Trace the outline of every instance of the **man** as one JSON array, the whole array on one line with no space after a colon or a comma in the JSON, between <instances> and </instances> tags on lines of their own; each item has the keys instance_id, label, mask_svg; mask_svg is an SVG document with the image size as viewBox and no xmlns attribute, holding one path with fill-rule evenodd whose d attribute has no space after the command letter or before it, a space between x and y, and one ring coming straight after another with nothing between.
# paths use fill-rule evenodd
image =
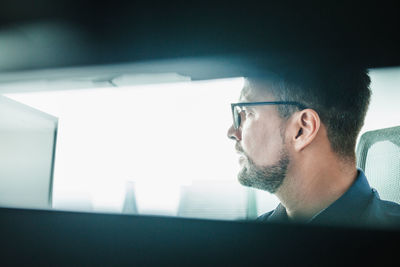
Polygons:
<instances>
[{"instance_id":1,"label":"man","mask_svg":"<svg viewBox=\"0 0 400 267\"><path fill-rule=\"evenodd\" d=\"M234 122L228 132L228 137L236 141L236 149L240 156L241 171L238 175L239 182L244 185L274 193L281 202L276 209L259 217L259 221L300 222L318 224L331 224L373 226L400 226L400 205L380 199L376 191L369 186L364 173L356 168L355 146L357 137L363 124L370 100L370 79L366 70L355 68L326 68L320 66L298 68L275 74L269 74L262 77L247 78L238 103L232 104L232 110Z\"/></svg>"}]
</instances>

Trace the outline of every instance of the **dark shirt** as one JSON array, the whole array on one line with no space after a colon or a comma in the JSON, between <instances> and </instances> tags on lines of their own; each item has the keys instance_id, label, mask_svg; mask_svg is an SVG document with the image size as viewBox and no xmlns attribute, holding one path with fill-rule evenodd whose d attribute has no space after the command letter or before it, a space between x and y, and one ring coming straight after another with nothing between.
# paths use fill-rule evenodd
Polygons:
<instances>
[{"instance_id":1,"label":"dark shirt","mask_svg":"<svg viewBox=\"0 0 400 267\"><path fill-rule=\"evenodd\" d=\"M381 227L400 228L400 205L393 202L381 200L377 191L369 186L367 179L362 171L358 170L358 177L350 188L337 200L329 206L312 217L307 223L311 224L330 225L352 226ZM285 207L280 203L276 209L260 216L257 220L267 222L291 222L287 215Z\"/></svg>"}]
</instances>

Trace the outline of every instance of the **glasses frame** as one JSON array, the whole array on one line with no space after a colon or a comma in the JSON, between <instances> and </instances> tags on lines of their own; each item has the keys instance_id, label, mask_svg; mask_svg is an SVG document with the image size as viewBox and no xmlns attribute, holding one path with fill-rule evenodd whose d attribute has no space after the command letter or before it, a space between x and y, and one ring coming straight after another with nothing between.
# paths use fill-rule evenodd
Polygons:
<instances>
[{"instance_id":1,"label":"glasses frame","mask_svg":"<svg viewBox=\"0 0 400 267\"><path fill-rule=\"evenodd\" d=\"M237 117L235 117L235 108L237 107L250 106L272 105L293 105L297 106L300 110L307 109L307 106L298 102L294 101L270 101L266 102L245 102L231 103L231 108L232 112L233 122L234 129L238 130L241 124L241 118L239 114L239 112Z\"/></svg>"}]
</instances>

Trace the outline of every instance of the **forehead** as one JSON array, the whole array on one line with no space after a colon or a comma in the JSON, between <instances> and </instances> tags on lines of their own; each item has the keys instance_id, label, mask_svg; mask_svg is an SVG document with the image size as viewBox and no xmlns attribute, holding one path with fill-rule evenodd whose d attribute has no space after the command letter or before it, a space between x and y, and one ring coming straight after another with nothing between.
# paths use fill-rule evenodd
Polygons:
<instances>
[{"instance_id":1,"label":"forehead","mask_svg":"<svg viewBox=\"0 0 400 267\"><path fill-rule=\"evenodd\" d=\"M266 101L270 101L274 100L274 98L270 90L268 90L269 86L271 86L271 85L267 83L259 84L253 83L246 80L246 81L240 95L239 101L242 102L251 102Z\"/></svg>"}]
</instances>

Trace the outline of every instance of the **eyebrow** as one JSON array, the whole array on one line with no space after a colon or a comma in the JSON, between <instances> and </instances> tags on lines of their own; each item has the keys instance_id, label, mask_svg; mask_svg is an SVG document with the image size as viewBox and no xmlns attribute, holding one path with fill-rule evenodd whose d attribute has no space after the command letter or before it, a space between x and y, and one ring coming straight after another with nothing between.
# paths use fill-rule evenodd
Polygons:
<instances>
[{"instance_id":1,"label":"eyebrow","mask_svg":"<svg viewBox=\"0 0 400 267\"><path fill-rule=\"evenodd\" d=\"M242 106L240 107L244 110L250 110L255 111L255 109L253 109L257 106Z\"/></svg>"}]
</instances>

